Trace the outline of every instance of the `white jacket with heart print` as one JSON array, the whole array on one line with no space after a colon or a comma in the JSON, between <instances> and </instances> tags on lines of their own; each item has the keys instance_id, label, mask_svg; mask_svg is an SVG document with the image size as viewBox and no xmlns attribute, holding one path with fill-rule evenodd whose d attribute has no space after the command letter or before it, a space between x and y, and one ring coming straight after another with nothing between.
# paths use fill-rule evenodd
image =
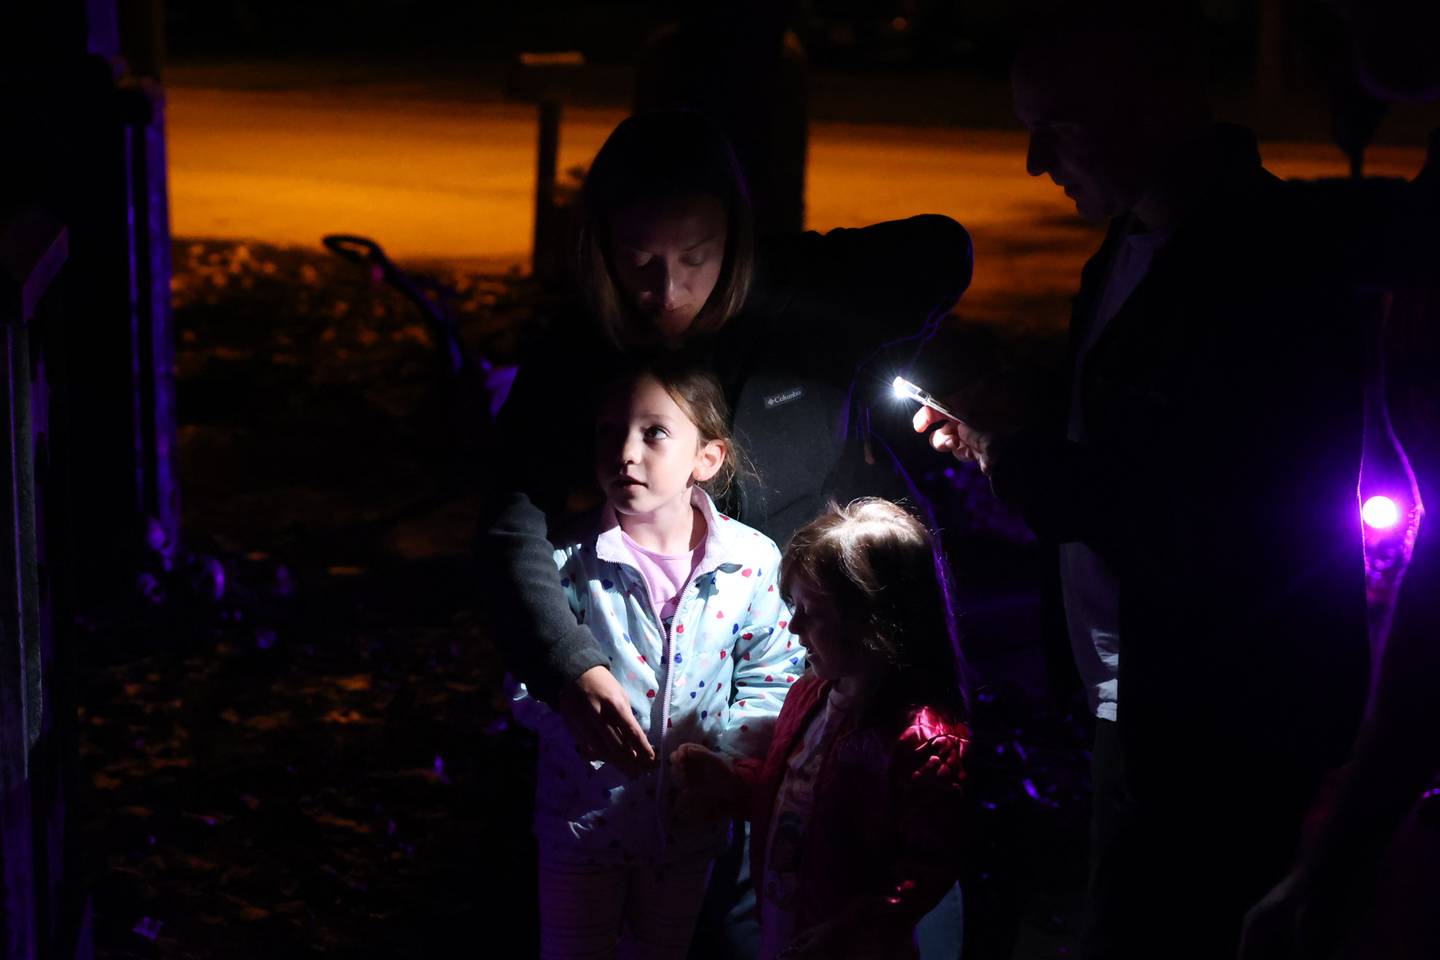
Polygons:
<instances>
[{"instance_id":1,"label":"white jacket with heart print","mask_svg":"<svg viewBox=\"0 0 1440 960\"><path fill-rule=\"evenodd\" d=\"M696 487L694 501L708 524L702 559L681 594L668 632L657 617L643 574L630 563L612 510L607 506L581 524L582 536L566 539L554 555L572 611L600 642L611 670L628 695L633 713L656 750L657 763L649 772L632 779L615 765L583 760L558 715L516 683L511 684L515 717L540 735L540 751L536 785L535 828L541 856L555 862L585 864L676 863L713 856L724 843L724 824L688 822L675 809L668 757L681 743L700 743L732 759L763 758L786 692L805 669L804 649L787 629L789 614L778 585L780 554L773 540L718 512L710 498Z\"/></svg>"}]
</instances>

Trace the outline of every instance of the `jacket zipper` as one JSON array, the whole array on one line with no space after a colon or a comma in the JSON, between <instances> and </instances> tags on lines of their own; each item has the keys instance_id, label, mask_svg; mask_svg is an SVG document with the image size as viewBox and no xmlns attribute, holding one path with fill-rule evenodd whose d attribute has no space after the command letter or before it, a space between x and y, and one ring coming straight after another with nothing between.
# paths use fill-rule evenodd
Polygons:
<instances>
[{"instance_id":1,"label":"jacket zipper","mask_svg":"<svg viewBox=\"0 0 1440 960\"><path fill-rule=\"evenodd\" d=\"M667 765L664 752L664 742L670 714L670 691L673 624L677 622L689 591L688 585L668 628L659 618L646 580L642 574L634 577L643 593L647 613L661 630L663 634L660 671L657 694L661 699L661 714L657 742L652 745L656 753L657 771L655 805L657 830L659 843L657 860L662 859L667 845L664 796ZM630 570L627 564L620 569Z\"/></svg>"},{"instance_id":2,"label":"jacket zipper","mask_svg":"<svg viewBox=\"0 0 1440 960\"><path fill-rule=\"evenodd\" d=\"M665 796L668 765L665 758L664 743L670 721L671 699L671 683L673 676L674 637L675 625L682 622L681 614L685 610L695 582L693 577L676 605L676 611L665 631L664 649L664 664L659 695L663 697L659 741L656 750L658 768L656 788L656 814L659 837L659 859L663 861L668 843L668 833L665 813Z\"/></svg>"},{"instance_id":3,"label":"jacket zipper","mask_svg":"<svg viewBox=\"0 0 1440 960\"><path fill-rule=\"evenodd\" d=\"M659 845L657 860L662 860L668 844L665 811L665 790L668 767L664 751L664 743L670 720L671 692L675 624L682 623L681 617L693 592L698 592L697 581L704 573L713 571L715 567L708 565L694 575L681 596L669 627L665 626L656 613L648 583L642 575L635 576L643 592L647 611L663 630L662 663L657 696L662 697L658 741L653 746L656 754L657 770L655 806ZM633 571L628 565L618 565L622 569Z\"/></svg>"}]
</instances>

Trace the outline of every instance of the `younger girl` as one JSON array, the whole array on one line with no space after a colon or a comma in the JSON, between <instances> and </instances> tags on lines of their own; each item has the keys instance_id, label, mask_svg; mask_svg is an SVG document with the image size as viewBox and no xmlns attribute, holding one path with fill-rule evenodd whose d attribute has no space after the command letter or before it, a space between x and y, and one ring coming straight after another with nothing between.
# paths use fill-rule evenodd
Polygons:
<instances>
[{"instance_id":1,"label":"younger girl","mask_svg":"<svg viewBox=\"0 0 1440 960\"><path fill-rule=\"evenodd\" d=\"M764 764L736 762L695 745L680 747L671 765L686 794L701 793L720 809L747 809L752 821L752 872L760 905L763 958L914 957L913 927L953 885L958 875L962 758L969 742L950 619L928 533L918 521L889 501L869 499L830 509L796 533L782 564L782 586L794 610L790 626L808 652L809 671L787 697Z\"/></svg>"},{"instance_id":2,"label":"younger girl","mask_svg":"<svg viewBox=\"0 0 1440 960\"><path fill-rule=\"evenodd\" d=\"M734 477L739 454L729 434L723 393L712 376L669 356L640 366L603 390L595 438L595 472L606 503L559 540L555 558L572 612L593 634L656 758L665 758L679 744L697 744L733 760L763 757L782 699L803 669L802 651L786 629L788 615L778 586L779 552L772 540L718 512L707 490L718 492ZM547 957L611 957L622 941L647 957L684 957L701 902L710 861L724 843L724 827L678 810L668 764L587 762L559 716L517 684L516 715L541 736L534 823L539 849L542 956Z\"/></svg>"}]
</instances>

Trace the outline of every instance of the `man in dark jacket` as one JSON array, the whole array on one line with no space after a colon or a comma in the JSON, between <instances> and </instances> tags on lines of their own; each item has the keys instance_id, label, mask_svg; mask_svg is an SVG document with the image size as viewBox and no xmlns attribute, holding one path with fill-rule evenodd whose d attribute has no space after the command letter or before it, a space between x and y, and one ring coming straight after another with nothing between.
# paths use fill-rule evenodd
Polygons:
<instances>
[{"instance_id":1,"label":"man in dark jacket","mask_svg":"<svg viewBox=\"0 0 1440 960\"><path fill-rule=\"evenodd\" d=\"M1219 957L1233 955L1246 902L1282 875L1308 803L1326 772L1342 762L1364 706L1368 659L1356 487L1360 449L1359 340L1306 250L1311 226L1289 188L1264 170L1249 132L1212 123L1180 29L1090 11L1029 40L1012 73L1017 113L1030 131L1028 172L1049 175L1091 221L1111 221L1105 243L1085 268L1073 312L1063 405L1049 429L1003 437L947 420L930 436L933 447L980 461L1000 497L1020 509L1038 534L1058 544L1066 625L1096 721L1090 906L1085 934L1091 957ZM924 430L941 419L922 410L915 427Z\"/></svg>"}]
</instances>

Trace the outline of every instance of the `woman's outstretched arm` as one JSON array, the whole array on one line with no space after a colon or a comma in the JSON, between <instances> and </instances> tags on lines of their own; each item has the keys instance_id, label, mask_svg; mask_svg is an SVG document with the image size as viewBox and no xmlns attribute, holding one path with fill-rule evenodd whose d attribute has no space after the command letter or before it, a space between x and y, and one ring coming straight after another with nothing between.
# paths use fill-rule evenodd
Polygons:
<instances>
[{"instance_id":1,"label":"woman's outstretched arm","mask_svg":"<svg viewBox=\"0 0 1440 960\"><path fill-rule=\"evenodd\" d=\"M928 214L856 228L839 228L824 233L808 232L797 236L771 238L757 278L759 309L783 320L787 328L823 339L844 381L877 351L898 340L918 344L928 338L968 288L973 273L973 249L969 234L959 223L944 215Z\"/></svg>"},{"instance_id":2,"label":"woman's outstretched arm","mask_svg":"<svg viewBox=\"0 0 1440 960\"><path fill-rule=\"evenodd\" d=\"M567 491L589 474L590 423L574 399L587 393L573 359L578 354L558 342L523 365L499 420L497 449L492 456L476 548L481 573L489 630L511 674L524 682L532 695L551 704L560 713L584 755L591 759L644 766L654 761L653 749L629 709L628 701L591 631L578 621L565 593L549 533L547 512L558 517L566 507Z\"/></svg>"}]
</instances>

